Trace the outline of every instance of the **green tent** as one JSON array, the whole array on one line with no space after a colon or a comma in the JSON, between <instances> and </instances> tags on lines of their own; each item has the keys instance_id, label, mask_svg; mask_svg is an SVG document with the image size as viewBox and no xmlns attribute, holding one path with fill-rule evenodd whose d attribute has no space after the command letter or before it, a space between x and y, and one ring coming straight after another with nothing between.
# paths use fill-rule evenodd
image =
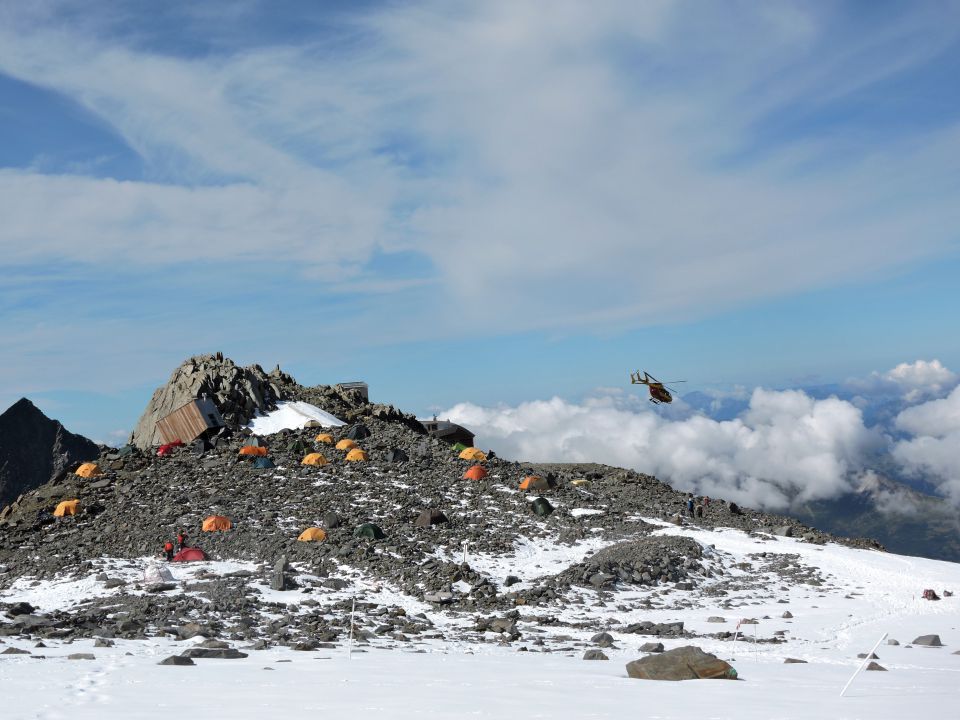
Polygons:
<instances>
[{"instance_id":1,"label":"green tent","mask_svg":"<svg viewBox=\"0 0 960 720\"><path fill-rule=\"evenodd\" d=\"M453 451L458 454L464 450L466 450L468 446L467 446L462 443L458 442L452 446Z\"/></svg>"},{"instance_id":2,"label":"green tent","mask_svg":"<svg viewBox=\"0 0 960 720\"><path fill-rule=\"evenodd\" d=\"M549 516L554 511L553 507L546 498L538 497L532 503L532 509L538 516L545 517Z\"/></svg>"},{"instance_id":3,"label":"green tent","mask_svg":"<svg viewBox=\"0 0 960 720\"><path fill-rule=\"evenodd\" d=\"M365 538L373 540L380 540L385 539L385 535L381 528L378 525L370 523L364 523L355 529L353 536L359 538Z\"/></svg>"},{"instance_id":4,"label":"green tent","mask_svg":"<svg viewBox=\"0 0 960 720\"><path fill-rule=\"evenodd\" d=\"M288 451L298 455L304 455L313 452L312 446L302 440L296 440L287 446Z\"/></svg>"}]
</instances>

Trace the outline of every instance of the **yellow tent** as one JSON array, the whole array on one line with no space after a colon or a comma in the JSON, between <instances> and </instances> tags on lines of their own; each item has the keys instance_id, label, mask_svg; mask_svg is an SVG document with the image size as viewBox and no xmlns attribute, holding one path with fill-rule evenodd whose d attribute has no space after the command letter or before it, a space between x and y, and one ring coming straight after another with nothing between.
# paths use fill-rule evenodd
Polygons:
<instances>
[{"instance_id":1,"label":"yellow tent","mask_svg":"<svg viewBox=\"0 0 960 720\"><path fill-rule=\"evenodd\" d=\"M367 453L363 450L357 447L355 447L348 452L345 458L346 461L353 462L366 461L369 459Z\"/></svg>"},{"instance_id":2,"label":"yellow tent","mask_svg":"<svg viewBox=\"0 0 960 720\"><path fill-rule=\"evenodd\" d=\"M486 456L480 449L473 447L469 447L460 452L459 457L461 459L472 461L481 462L486 461Z\"/></svg>"},{"instance_id":3,"label":"yellow tent","mask_svg":"<svg viewBox=\"0 0 960 720\"><path fill-rule=\"evenodd\" d=\"M332 435L328 433L320 433L315 437L314 441L320 443L331 444L335 443Z\"/></svg>"},{"instance_id":4,"label":"yellow tent","mask_svg":"<svg viewBox=\"0 0 960 720\"><path fill-rule=\"evenodd\" d=\"M526 490L541 491L548 490L550 487L547 480L540 476L532 475L524 478L521 482L519 486L521 490L528 491Z\"/></svg>"},{"instance_id":5,"label":"yellow tent","mask_svg":"<svg viewBox=\"0 0 960 720\"><path fill-rule=\"evenodd\" d=\"M350 450L356 448L357 444L353 440L347 439L342 439L335 446L337 450Z\"/></svg>"},{"instance_id":6,"label":"yellow tent","mask_svg":"<svg viewBox=\"0 0 960 720\"><path fill-rule=\"evenodd\" d=\"M79 509L79 499L73 499L71 500L64 500L59 503L53 513L55 517L63 517L76 515Z\"/></svg>"},{"instance_id":7,"label":"yellow tent","mask_svg":"<svg viewBox=\"0 0 960 720\"><path fill-rule=\"evenodd\" d=\"M103 475L103 473L96 463L88 462L80 465L75 474L80 477L87 478Z\"/></svg>"},{"instance_id":8,"label":"yellow tent","mask_svg":"<svg viewBox=\"0 0 960 720\"><path fill-rule=\"evenodd\" d=\"M214 515L208 517L203 521L202 528L203 532L224 531L232 529L232 522L225 516Z\"/></svg>"},{"instance_id":9,"label":"yellow tent","mask_svg":"<svg viewBox=\"0 0 960 720\"><path fill-rule=\"evenodd\" d=\"M322 542L326 540L327 535L325 530L317 527L310 527L303 531L298 537L298 541L306 542L311 541Z\"/></svg>"},{"instance_id":10,"label":"yellow tent","mask_svg":"<svg viewBox=\"0 0 960 720\"><path fill-rule=\"evenodd\" d=\"M303 465L313 465L320 466L328 464L328 461L322 453L310 453L304 457L301 463Z\"/></svg>"}]
</instances>

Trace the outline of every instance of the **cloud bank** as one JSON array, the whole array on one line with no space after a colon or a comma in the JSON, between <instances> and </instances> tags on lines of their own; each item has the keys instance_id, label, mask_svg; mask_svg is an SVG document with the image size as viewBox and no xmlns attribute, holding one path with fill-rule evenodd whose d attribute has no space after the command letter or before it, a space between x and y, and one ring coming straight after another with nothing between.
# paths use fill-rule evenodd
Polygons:
<instances>
[{"instance_id":1,"label":"cloud bank","mask_svg":"<svg viewBox=\"0 0 960 720\"><path fill-rule=\"evenodd\" d=\"M735 419L719 421L699 413L675 420L616 393L602 393L577 403L558 398L490 409L466 403L453 406L443 415L476 431L478 443L508 458L547 462L596 462L629 467L658 476L675 487L774 510L785 510L794 504L837 497L871 485L877 465L891 456L903 472L929 480L942 494L957 503L960 494L960 387L945 398L915 404L897 415L896 427L911 437L894 442L886 428L865 425L862 410L849 401L833 397L817 400L801 390L770 390L758 388L751 393L748 407ZM953 374L936 361L899 365L890 375L901 380L902 397L928 396Z\"/></svg>"}]
</instances>

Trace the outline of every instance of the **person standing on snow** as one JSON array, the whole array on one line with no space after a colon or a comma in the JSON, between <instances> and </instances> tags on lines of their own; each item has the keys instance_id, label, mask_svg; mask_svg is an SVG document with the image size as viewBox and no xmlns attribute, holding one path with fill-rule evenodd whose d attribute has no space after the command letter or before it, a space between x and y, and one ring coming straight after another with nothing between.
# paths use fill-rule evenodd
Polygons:
<instances>
[{"instance_id":1,"label":"person standing on snow","mask_svg":"<svg viewBox=\"0 0 960 720\"><path fill-rule=\"evenodd\" d=\"M164 545L163 549L166 556L167 562L172 561L174 554L174 544L168 540Z\"/></svg>"}]
</instances>

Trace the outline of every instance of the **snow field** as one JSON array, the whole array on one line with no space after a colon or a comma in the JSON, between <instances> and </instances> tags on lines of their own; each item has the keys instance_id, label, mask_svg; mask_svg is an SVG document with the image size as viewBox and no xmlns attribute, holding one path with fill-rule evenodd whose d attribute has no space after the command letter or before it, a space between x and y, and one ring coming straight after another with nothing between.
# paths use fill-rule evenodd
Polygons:
<instances>
[{"instance_id":1,"label":"snow field","mask_svg":"<svg viewBox=\"0 0 960 720\"><path fill-rule=\"evenodd\" d=\"M444 638L398 643L387 637L356 644L350 659L344 642L329 650L298 652L284 647L252 652L243 660L197 660L195 668L159 667L157 661L197 642L152 637L145 641L118 641L114 648L92 648L92 641L47 641L44 649L18 638L5 638L0 650L15 645L47 658L0 654L0 687L5 695L3 718L151 718L187 713L240 720L315 711L351 715L373 710L385 718L539 718L645 718L767 720L775 718L903 718L923 714L939 718L956 703L960 671L960 605L956 596L933 602L919 599L923 588L960 590L960 565L832 545L817 546L789 538L758 538L730 528L713 531L671 525L644 517L664 534L689 535L705 548L704 566L721 571L700 579L692 592L665 587L625 589L605 594L575 587L563 607L520 607L521 616L552 615L569 625L545 625L521 619L521 639L506 646L495 633L470 633L473 613L451 614L343 565L332 575L351 584L342 590L276 592L255 578L250 579L264 599L294 607L309 597L331 607L349 600L401 607L410 615L424 613ZM740 626L745 639L663 639L666 649L691 643L732 662L742 681L648 682L626 678L624 664L640 656L639 646L656 638L619 632L629 622L681 622L696 633L732 632L741 618L755 618L759 624ZM615 541L590 536L574 545L547 545L537 540L519 538L511 554L467 556L472 568L501 582L510 573L529 586ZM102 559L89 577L40 582L22 578L0 597L3 602L25 600L44 610L68 608L90 597L114 594L93 579L101 570L133 582L139 579L148 558L137 561ZM178 581L257 568L256 563L224 561L171 566ZM838 693L860 663L856 653L867 652L885 631L902 645L878 647L879 662L890 672L862 672L843 699ZM610 661L587 662L580 659L590 637L601 628L613 634L616 647L604 649ZM906 647L915 636L938 633L946 648ZM94 652L95 661L68 661L67 653ZM754 643L752 638L768 639L785 630L786 643ZM786 657L806 660L808 664L783 664ZM709 616L723 616L725 623L707 623ZM780 576L783 566L797 575Z\"/></svg>"}]
</instances>

